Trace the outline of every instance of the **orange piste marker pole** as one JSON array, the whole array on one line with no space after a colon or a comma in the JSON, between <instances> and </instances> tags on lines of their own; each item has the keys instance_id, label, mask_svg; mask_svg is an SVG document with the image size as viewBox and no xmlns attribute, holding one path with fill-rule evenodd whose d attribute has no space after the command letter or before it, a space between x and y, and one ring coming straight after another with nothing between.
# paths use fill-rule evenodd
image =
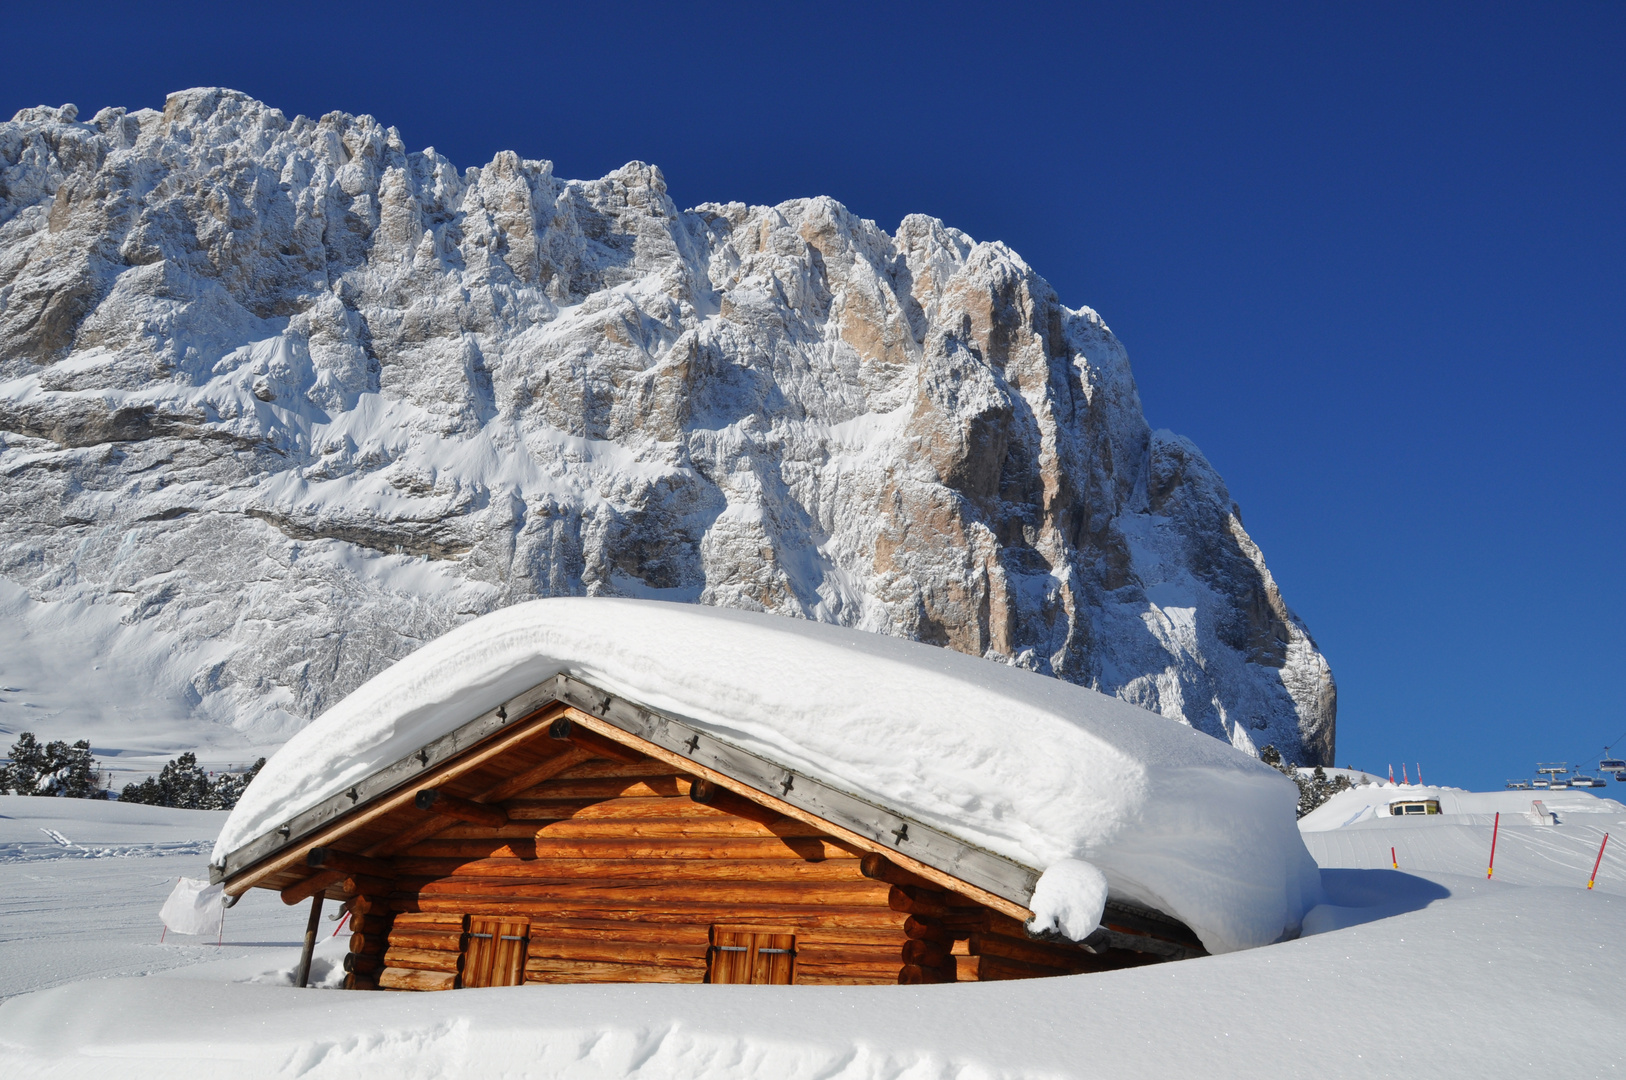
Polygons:
<instances>
[{"instance_id":1,"label":"orange piste marker pole","mask_svg":"<svg viewBox=\"0 0 1626 1080\"><path fill-rule=\"evenodd\" d=\"M1610 834L1606 833L1602 842L1600 848L1591 877L1586 888L1593 889L1597 872L1601 864L1601 860Z\"/></svg>"},{"instance_id":2,"label":"orange piste marker pole","mask_svg":"<svg viewBox=\"0 0 1626 1080\"><path fill-rule=\"evenodd\" d=\"M1497 812L1493 826L1493 838L1487 875L1487 880L1492 877L1494 869L1494 857L1496 845L1497 835L1499 831L1499 812Z\"/></svg>"}]
</instances>

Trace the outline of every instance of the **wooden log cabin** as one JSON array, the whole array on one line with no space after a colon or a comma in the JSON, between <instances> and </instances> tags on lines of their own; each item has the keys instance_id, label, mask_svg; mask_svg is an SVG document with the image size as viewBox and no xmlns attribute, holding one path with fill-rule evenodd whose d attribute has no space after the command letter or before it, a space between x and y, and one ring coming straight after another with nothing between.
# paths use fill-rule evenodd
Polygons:
<instances>
[{"instance_id":1,"label":"wooden log cabin","mask_svg":"<svg viewBox=\"0 0 1626 1080\"><path fill-rule=\"evenodd\" d=\"M917 984L1016 979L1093 972L1204 955L1190 929L1163 912L1110 901L1102 925L1084 941L1028 934L1029 902L1039 872L735 746L670 715L629 702L564 674L515 697L231 852L212 871L231 897L257 887L277 890L288 905L311 902L301 986L324 898L342 902L351 916L346 988L408 991L561 983Z\"/></svg>"}]
</instances>

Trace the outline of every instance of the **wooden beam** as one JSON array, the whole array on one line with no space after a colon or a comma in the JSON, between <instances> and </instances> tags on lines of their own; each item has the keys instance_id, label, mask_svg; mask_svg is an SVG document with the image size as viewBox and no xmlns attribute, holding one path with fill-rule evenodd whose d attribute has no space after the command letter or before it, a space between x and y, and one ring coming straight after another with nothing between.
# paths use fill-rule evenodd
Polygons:
<instances>
[{"instance_id":1,"label":"wooden beam","mask_svg":"<svg viewBox=\"0 0 1626 1080\"><path fill-rule=\"evenodd\" d=\"M934 967L941 967L949 961L950 951L940 944L921 940L908 940L903 946L901 955L903 963Z\"/></svg>"},{"instance_id":2,"label":"wooden beam","mask_svg":"<svg viewBox=\"0 0 1626 1080\"><path fill-rule=\"evenodd\" d=\"M889 891L888 903L891 910L910 914L922 918L952 922L959 914L974 915L974 911L950 904L943 891L905 886L893 885Z\"/></svg>"},{"instance_id":3,"label":"wooden beam","mask_svg":"<svg viewBox=\"0 0 1626 1080\"><path fill-rule=\"evenodd\" d=\"M494 803L501 802L591 758L591 752L571 747L529 770L502 782L474 797L473 801L481 803ZM367 855L380 857L398 854L460 822L456 819L448 816L435 815L403 832L379 842L366 851Z\"/></svg>"},{"instance_id":4,"label":"wooden beam","mask_svg":"<svg viewBox=\"0 0 1626 1080\"><path fill-rule=\"evenodd\" d=\"M461 952L465 945L464 934L459 926L440 931L425 927L399 927L392 929L388 937L388 946L399 948L454 952Z\"/></svg>"},{"instance_id":5,"label":"wooden beam","mask_svg":"<svg viewBox=\"0 0 1626 1080\"><path fill-rule=\"evenodd\" d=\"M1078 949L1039 941L1023 941L991 934L977 933L970 937L968 950L971 955L990 956L1069 971L1087 970L1100 966L1099 961L1093 956Z\"/></svg>"},{"instance_id":6,"label":"wooden beam","mask_svg":"<svg viewBox=\"0 0 1626 1080\"><path fill-rule=\"evenodd\" d=\"M377 980L377 985L382 989L424 991L450 990L458 987L459 977L456 972L446 972L386 967Z\"/></svg>"},{"instance_id":7,"label":"wooden beam","mask_svg":"<svg viewBox=\"0 0 1626 1080\"><path fill-rule=\"evenodd\" d=\"M574 707L567 707L565 714L572 722L673 766L679 770L715 783L792 819L812 825L864 851L881 854L901 867L943 888L973 900L1005 915L1026 922L1034 917L1029 909L889 848L858 833L820 818L793 805L628 732Z\"/></svg>"},{"instance_id":8,"label":"wooden beam","mask_svg":"<svg viewBox=\"0 0 1626 1080\"><path fill-rule=\"evenodd\" d=\"M426 930L433 928L432 932L455 932L460 934L467 929L468 915L459 913L423 912L401 912L394 916L392 930L397 929Z\"/></svg>"},{"instance_id":9,"label":"wooden beam","mask_svg":"<svg viewBox=\"0 0 1626 1080\"><path fill-rule=\"evenodd\" d=\"M902 985L936 984L954 981L939 969L912 964L901 966L897 976L897 982Z\"/></svg>"},{"instance_id":10,"label":"wooden beam","mask_svg":"<svg viewBox=\"0 0 1626 1080\"><path fill-rule=\"evenodd\" d=\"M558 775L594 757L592 752L582 747L571 746L546 761L499 784L477 797L476 802L502 802Z\"/></svg>"},{"instance_id":11,"label":"wooden beam","mask_svg":"<svg viewBox=\"0 0 1626 1080\"><path fill-rule=\"evenodd\" d=\"M283 902L290 906L296 905L313 896L323 894L326 890L344 879L344 873L339 871L320 871L281 890L280 895Z\"/></svg>"},{"instance_id":12,"label":"wooden beam","mask_svg":"<svg viewBox=\"0 0 1626 1080\"><path fill-rule=\"evenodd\" d=\"M383 962L386 967L431 971L458 972L463 969L465 954L457 951L427 950L392 946L384 953Z\"/></svg>"},{"instance_id":13,"label":"wooden beam","mask_svg":"<svg viewBox=\"0 0 1626 1080\"><path fill-rule=\"evenodd\" d=\"M300 959L295 971L294 982L296 987L303 988L307 986L313 952L319 927L319 922L324 898L320 893L312 898Z\"/></svg>"},{"instance_id":14,"label":"wooden beam","mask_svg":"<svg viewBox=\"0 0 1626 1080\"><path fill-rule=\"evenodd\" d=\"M523 979L527 984L632 983L701 983L704 977L704 968L681 968L665 966L583 961L550 961L541 959L527 962Z\"/></svg>"},{"instance_id":15,"label":"wooden beam","mask_svg":"<svg viewBox=\"0 0 1626 1080\"><path fill-rule=\"evenodd\" d=\"M866 877L895 885L931 889L940 888L933 883L898 866L885 856L873 852L863 856L860 862L860 872Z\"/></svg>"},{"instance_id":16,"label":"wooden beam","mask_svg":"<svg viewBox=\"0 0 1626 1080\"><path fill-rule=\"evenodd\" d=\"M395 868L387 861L341 851L330 847L314 847L307 854L307 864L312 868L340 872L346 875L363 874L387 880L396 876Z\"/></svg>"},{"instance_id":17,"label":"wooden beam","mask_svg":"<svg viewBox=\"0 0 1626 1080\"><path fill-rule=\"evenodd\" d=\"M390 933L371 932L371 933L355 933L351 935L349 945L349 952L353 954L364 954L381 955L389 945Z\"/></svg>"},{"instance_id":18,"label":"wooden beam","mask_svg":"<svg viewBox=\"0 0 1626 1080\"><path fill-rule=\"evenodd\" d=\"M499 807L477 802L456 796L436 788L428 788L417 791L415 803L418 809L478 825L496 828L510 823L508 814Z\"/></svg>"},{"instance_id":19,"label":"wooden beam","mask_svg":"<svg viewBox=\"0 0 1626 1080\"><path fill-rule=\"evenodd\" d=\"M516 915L539 919L561 919L626 922L650 924L710 924L716 922L775 922L793 930L798 927L850 927L881 930L896 928L899 921L897 914L873 905L845 906L794 904L761 904L638 902L623 898L611 901L600 899L565 902L555 899L487 897L479 902L482 916ZM390 898L391 907L405 915L440 913L454 916L468 910L468 898L463 896L412 895L398 894Z\"/></svg>"},{"instance_id":20,"label":"wooden beam","mask_svg":"<svg viewBox=\"0 0 1626 1080\"><path fill-rule=\"evenodd\" d=\"M347 902L349 909L353 915L370 915L387 922L392 916L387 900L386 896L368 895L358 895L350 898Z\"/></svg>"},{"instance_id":21,"label":"wooden beam","mask_svg":"<svg viewBox=\"0 0 1626 1080\"><path fill-rule=\"evenodd\" d=\"M880 905L886 894L877 891L885 886L861 880L853 882L651 881L634 879L609 881L589 880L548 881L457 879L416 879L410 884L401 881L402 889L415 888L418 897L477 897L514 900L529 898L552 903L572 902L584 906L595 902L609 904L678 902L728 904L784 904L830 906Z\"/></svg>"},{"instance_id":22,"label":"wooden beam","mask_svg":"<svg viewBox=\"0 0 1626 1080\"><path fill-rule=\"evenodd\" d=\"M856 873L853 860L806 861L797 859L586 859L552 858L448 859L406 855L397 858L399 877L447 877L519 880L555 880L564 879L676 881L821 881L868 882Z\"/></svg>"},{"instance_id":23,"label":"wooden beam","mask_svg":"<svg viewBox=\"0 0 1626 1080\"><path fill-rule=\"evenodd\" d=\"M903 932L910 939L937 942L946 946L956 939L950 931L934 922L928 922L912 914L904 923Z\"/></svg>"},{"instance_id":24,"label":"wooden beam","mask_svg":"<svg viewBox=\"0 0 1626 1080\"><path fill-rule=\"evenodd\" d=\"M708 780L698 780L691 785L689 793L691 801L740 817L768 825L782 819L784 815L775 810Z\"/></svg>"},{"instance_id":25,"label":"wooden beam","mask_svg":"<svg viewBox=\"0 0 1626 1080\"><path fill-rule=\"evenodd\" d=\"M581 960L579 961L667 965L705 968L707 947L703 944L674 945L538 937L533 932L528 947L528 964L533 961Z\"/></svg>"},{"instance_id":26,"label":"wooden beam","mask_svg":"<svg viewBox=\"0 0 1626 1080\"><path fill-rule=\"evenodd\" d=\"M604 860L772 861L840 864L856 870L854 854L835 842L816 838L728 837L702 840L623 837L596 840L561 838L533 829L523 838L494 837L482 840L445 838L421 841L399 855L404 859L487 860L533 861L537 859Z\"/></svg>"},{"instance_id":27,"label":"wooden beam","mask_svg":"<svg viewBox=\"0 0 1626 1080\"><path fill-rule=\"evenodd\" d=\"M551 724L549 733L551 738L569 742L579 749L588 751L594 756L635 764L644 757L643 753L612 737L607 737L592 728L580 729L571 714L577 710L569 710L566 715L560 717Z\"/></svg>"},{"instance_id":28,"label":"wooden beam","mask_svg":"<svg viewBox=\"0 0 1626 1080\"><path fill-rule=\"evenodd\" d=\"M389 931L392 921L379 914L364 914L356 912L353 904L348 906L352 916L349 925L352 934L383 934Z\"/></svg>"},{"instance_id":29,"label":"wooden beam","mask_svg":"<svg viewBox=\"0 0 1626 1080\"><path fill-rule=\"evenodd\" d=\"M558 703L552 703L526 718L518 721L463 756L450 760L427 775L350 813L226 881L223 890L228 895L240 895L267 879L304 865L307 853L313 847L326 846L357 828L394 812L411 807L418 790L427 783L443 783L477 769L516 746L541 734L559 711Z\"/></svg>"},{"instance_id":30,"label":"wooden beam","mask_svg":"<svg viewBox=\"0 0 1626 1080\"><path fill-rule=\"evenodd\" d=\"M393 890L393 879L382 879L369 876L350 875L333 887L346 896L363 895L386 895Z\"/></svg>"}]
</instances>

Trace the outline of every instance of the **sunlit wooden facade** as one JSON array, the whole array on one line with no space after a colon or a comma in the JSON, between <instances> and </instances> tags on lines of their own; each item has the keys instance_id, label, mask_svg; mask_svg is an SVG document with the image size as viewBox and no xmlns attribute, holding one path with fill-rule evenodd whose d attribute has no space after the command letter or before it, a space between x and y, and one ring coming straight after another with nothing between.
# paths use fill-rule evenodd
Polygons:
<instances>
[{"instance_id":1,"label":"sunlit wooden facade","mask_svg":"<svg viewBox=\"0 0 1626 1080\"><path fill-rule=\"evenodd\" d=\"M1033 938L1024 927L1035 872L703 735L696 729L562 676L500 707L229 856L215 874L233 895L254 887L276 889L290 905L327 898L346 903L352 922L346 986L357 989L419 990L575 982L722 982L818 984L935 983L1073 974L1200 955L1201 947L1186 927L1156 912L1113 904L1102 928L1083 943Z\"/></svg>"}]
</instances>

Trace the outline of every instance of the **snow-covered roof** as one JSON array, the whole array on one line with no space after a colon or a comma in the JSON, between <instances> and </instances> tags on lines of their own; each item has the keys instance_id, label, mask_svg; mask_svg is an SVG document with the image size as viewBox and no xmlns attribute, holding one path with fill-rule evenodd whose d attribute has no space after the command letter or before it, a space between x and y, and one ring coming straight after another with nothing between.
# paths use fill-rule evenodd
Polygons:
<instances>
[{"instance_id":1,"label":"snow-covered roof","mask_svg":"<svg viewBox=\"0 0 1626 1080\"><path fill-rule=\"evenodd\" d=\"M1073 895L1104 875L1111 897L1160 909L1186 922L1213 953L1264 944L1296 932L1301 916L1319 897L1319 876L1295 825L1296 788L1285 777L1220 741L1122 701L1052 678L919 643L801 620L690 605L615 599L556 598L516 605L473 621L437 639L372 679L294 737L270 759L228 820L214 850L215 861L513 696L562 673L687 722L715 737L1027 866L1047 872L1029 906L1057 914L1092 902ZM1080 874L1079 861L1093 865L1101 875Z\"/></svg>"}]
</instances>

